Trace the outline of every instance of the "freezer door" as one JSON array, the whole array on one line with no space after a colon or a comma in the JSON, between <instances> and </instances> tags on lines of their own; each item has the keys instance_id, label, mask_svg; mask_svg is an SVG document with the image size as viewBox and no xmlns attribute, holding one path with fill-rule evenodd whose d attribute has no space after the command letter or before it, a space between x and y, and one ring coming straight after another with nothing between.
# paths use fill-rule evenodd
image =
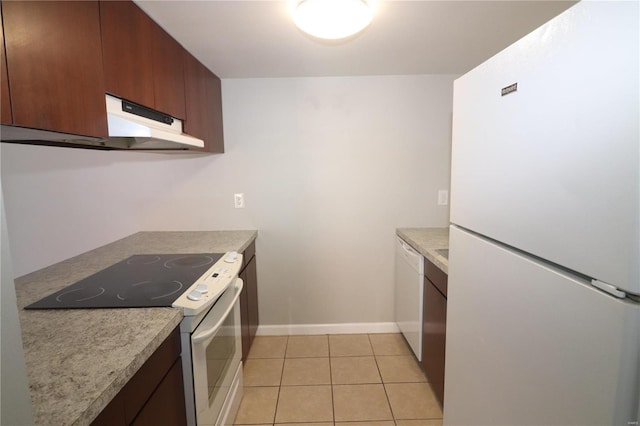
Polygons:
<instances>
[{"instance_id":1,"label":"freezer door","mask_svg":"<svg viewBox=\"0 0 640 426\"><path fill-rule=\"evenodd\" d=\"M444 425L630 425L637 421L640 379L640 306L617 299L559 271L452 226L450 234L450 245L445 378Z\"/></svg>"},{"instance_id":2,"label":"freezer door","mask_svg":"<svg viewBox=\"0 0 640 426\"><path fill-rule=\"evenodd\" d=\"M639 2L585 2L578 4L457 80L454 85L451 203L451 222L635 294L640 294L640 175L640 169ZM518 90L502 96L501 89L515 83Z\"/></svg>"}]
</instances>

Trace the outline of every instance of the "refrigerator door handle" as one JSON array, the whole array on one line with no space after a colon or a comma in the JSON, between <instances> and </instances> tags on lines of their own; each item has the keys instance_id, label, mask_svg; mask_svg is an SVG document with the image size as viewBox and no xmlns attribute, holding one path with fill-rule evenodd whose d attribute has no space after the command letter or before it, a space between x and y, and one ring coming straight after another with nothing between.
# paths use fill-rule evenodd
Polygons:
<instances>
[{"instance_id":1,"label":"refrigerator door handle","mask_svg":"<svg viewBox=\"0 0 640 426\"><path fill-rule=\"evenodd\" d=\"M618 298L624 299L628 295L624 292L619 290L614 286L598 280L596 279L592 279L591 282L593 286L610 294Z\"/></svg>"}]
</instances>

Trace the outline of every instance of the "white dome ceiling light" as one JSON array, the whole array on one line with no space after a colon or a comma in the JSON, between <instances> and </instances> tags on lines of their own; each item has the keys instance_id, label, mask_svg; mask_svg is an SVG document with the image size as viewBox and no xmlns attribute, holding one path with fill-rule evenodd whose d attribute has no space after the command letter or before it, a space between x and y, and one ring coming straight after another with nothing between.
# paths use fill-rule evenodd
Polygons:
<instances>
[{"instance_id":1,"label":"white dome ceiling light","mask_svg":"<svg viewBox=\"0 0 640 426\"><path fill-rule=\"evenodd\" d=\"M306 33L316 38L335 40L345 38L360 32L369 25L373 17L373 11L371 5L365 0L300 0L296 5L293 11L293 19L297 27Z\"/></svg>"}]
</instances>

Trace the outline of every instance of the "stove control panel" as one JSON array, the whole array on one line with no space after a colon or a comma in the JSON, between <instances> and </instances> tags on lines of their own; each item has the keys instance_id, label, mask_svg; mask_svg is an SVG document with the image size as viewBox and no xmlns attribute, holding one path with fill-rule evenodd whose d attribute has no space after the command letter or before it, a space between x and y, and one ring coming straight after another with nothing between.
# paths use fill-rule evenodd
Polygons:
<instances>
[{"instance_id":1,"label":"stove control panel","mask_svg":"<svg viewBox=\"0 0 640 426\"><path fill-rule=\"evenodd\" d=\"M173 307L182 309L185 316L195 316L208 309L218 298L234 281L238 276L242 264L243 256L236 252L228 252L206 272L179 297L172 304Z\"/></svg>"}]
</instances>

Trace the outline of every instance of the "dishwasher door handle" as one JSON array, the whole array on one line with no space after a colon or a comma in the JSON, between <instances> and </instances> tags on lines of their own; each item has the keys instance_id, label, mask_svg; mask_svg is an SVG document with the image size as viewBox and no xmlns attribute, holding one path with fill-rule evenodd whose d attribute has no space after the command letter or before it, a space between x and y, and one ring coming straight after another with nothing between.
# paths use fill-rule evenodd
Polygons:
<instances>
[{"instance_id":1,"label":"dishwasher door handle","mask_svg":"<svg viewBox=\"0 0 640 426\"><path fill-rule=\"evenodd\" d=\"M422 254L421 254L398 236L397 256L403 261L407 263L417 272L421 274L424 272L424 258Z\"/></svg>"},{"instance_id":2,"label":"dishwasher door handle","mask_svg":"<svg viewBox=\"0 0 640 426\"><path fill-rule=\"evenodd\" d=\"M408 255L412 257L418 257L422 255L419 253L403 240L399 238L398 239L398 240L402 248L406 253Z\"/></svg>"}]
</instances>

